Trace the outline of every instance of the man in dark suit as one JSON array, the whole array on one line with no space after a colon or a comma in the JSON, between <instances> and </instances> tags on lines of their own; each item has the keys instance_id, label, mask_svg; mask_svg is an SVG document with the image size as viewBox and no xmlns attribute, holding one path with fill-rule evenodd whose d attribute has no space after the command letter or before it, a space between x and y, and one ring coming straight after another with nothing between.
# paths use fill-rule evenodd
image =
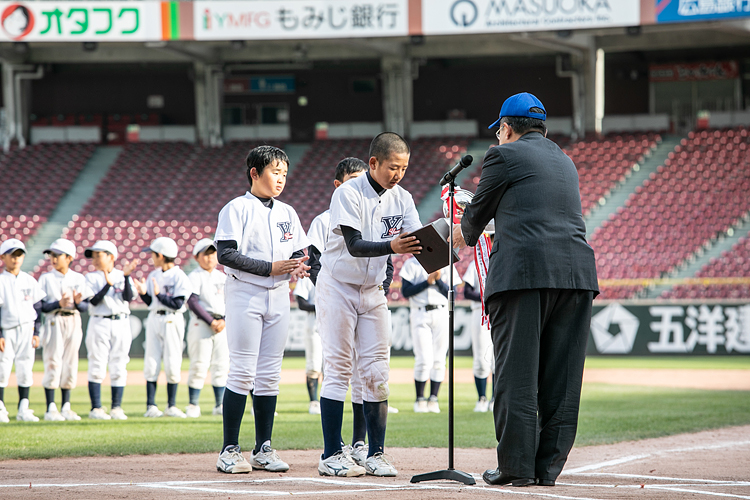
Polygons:
<instances>
[{"instance_id":1,"label":"man in dark suit","mask_svg":"<svg viewBox=\"0 0 750 500\"><path fill-rule=\"evenodd\" d=\"M484 479L488 484L523 486L534 484L553 486L566 461L575 440L586 346L590 327L592 300L598 292L594 253L585 238L586 230L582 215L577 169L569 157L554 143L546 138L546 112L541 102L532 94L522 93L508 98L501 107L500 118L489 127L499 126L497 133L499 144L486 153L477 192L454 231L455 246L474 246L488 222L494 217L496 231L490 259L484 298L490 320L495 359L494 414L497 440L498 469L484 472Z\"/></svg>"}]
</instances>

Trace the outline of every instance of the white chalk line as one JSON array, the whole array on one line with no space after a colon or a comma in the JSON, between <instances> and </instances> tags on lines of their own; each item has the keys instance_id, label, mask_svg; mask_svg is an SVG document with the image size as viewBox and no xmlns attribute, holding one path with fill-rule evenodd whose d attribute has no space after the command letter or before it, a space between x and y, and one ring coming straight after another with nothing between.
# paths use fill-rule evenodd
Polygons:
<instances>
[{"instance_id":1,"label":"white chalk line","mask_svg":"<svg viewBox=\"0 0 750 500\"><path fill-rule=\"evenodd\" d=\"M740 447L750 445L750 441L740 441L736 442L724 442L712 444L681 448L676 448L668 450L661 450L656 452L629 456L588 465L562 471L561 475L574 474L590 471L634 461L654 456L677 453L683 453L695 451L701 451Z\"/></svg>"},{"instance_id":2,"label":"white chalk line","mask_svg":"<svg viewBox=\"0 0 750 500\"><path fill-rule=\"evenodd\" d=\"M683 478L664 476L654 476L643 474L634 474L607 472L591 472L587 473L578 473L574 475L586 476L609 477L616 477L642 479L672 481L711 484L720 485L730 483L742 486L750 486L750 482L746 481L728 480L716 480L697 478Z\"/></svg>"}]
</instances>

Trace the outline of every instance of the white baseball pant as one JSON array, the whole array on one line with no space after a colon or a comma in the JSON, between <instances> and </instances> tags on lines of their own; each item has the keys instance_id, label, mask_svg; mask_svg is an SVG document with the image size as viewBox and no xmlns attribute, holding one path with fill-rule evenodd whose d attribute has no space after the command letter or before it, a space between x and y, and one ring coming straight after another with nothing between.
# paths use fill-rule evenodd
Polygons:
<instances>
[{"instance_id":1,"label":"white baseball pant","mask_svg":"<svg viewBox=\"0 0 750 500\"><path fill-rule=\"evenodd\" d=\"M156 382L159 376L162 360L168 383L173 384L179 383L181 379L181 367L183 347L183 341L185 332L184 317L181 312L174 312L161 315L154 311L150 311L147 320L145 337L146 341L144 356L144 376L147 382Z\"/></svg>"},{"instance_id":2,"label":"white baseball pant","mask_svg":"<svg viewBox=\"0 0 750 500\"><path fill-rule=\"evenodd\" d=\"M322 369L322 349L320 337L318 332L316 314L308 323L308 327L305 333L304 342L306 366L306 377L316 379L321 375Z\"/></svg>"},{"instance_id":3,"label":"white baseball pant","mask_svg":"<svg viewBox=\"0 0 750 500\"><path fill-rule=\"evenodd\" d=\"M494 359L493 351L493 347L490 330L487 325L481 325L481 309L472 309L472 328L471 332L472 338L473 368L473 373L476 378L482 379L490 376Z\"/></svg>"},{"instance_id":4,"label":"white baseball pant","mask_svg":"<svg viewBox=\"0 0 750 500\"><path fill-rule=\"evenodd\" d=\"M50 314L45 317L43 349L44 370L43 387L49 389L72 389L76 387L79 361L79 350L83 337L81 317L77 311L73 315Z\"/></svg>"},{"instance_id":5,"label":"white baseball pant","mask_svg":"<svg viewBox=\"0 0 750 500\"><path fill-rule=\"evenodd\" d=\"M288 282L284 282L276 288L271 289L241 281L229 276L225 284L226 312L225 319L230 362L228 378L226 387L237 394L246 395L252 390L257 396L271 396L278 395L282 360L287 339L290 312L289 289Z\"/></svg>"},{"instance_id":6,"label":"white baseball pant","mask_svg":"<svg viewBox=\"0 0 750 500\"><path fill-rule=\"evenodd\" d=\"M209 369L211 373L211 382L213 386L220 387L226 386L229 367L229 350L227 340L226 329L214 334L210 326L203 321L191 315L187 333L188 351L190 362L188 377L188 387L195 389L202 389Z\"/></svg>"},{"instance_id":7,"label":"white baseball pant","mask_svg":"<svg viewBox=\"0 0 750 500\"><path fill-rule=\"evenodd\" d=\"M323 348L324 370L324 379L321 391L321 396L332 400L345 401L347 390L354 371L355 350L357 354L358 371L361 377L363 386L363 401L378 402L387 400L389 395L388 379L389 375L388 350L390 333L389 328L387 303L382 289L377 286L361 286L340 282L323 271L318 276L316 291L316 308L319 319L320 334Z\"/></svg>"},{"instance_id":8,"label":"white baseball pant","mask_svg":"<svg viewBox=\"0 0 750 500\"><path fill-rule=\"evenodd\" d=\"M101 384L105 377L108 364L109 366L111 385L115 387L123 387L127 385L127 364L130 360L129 355L132 339L129 319L126 315L119 319L112 319L101 317L91 316L88 323L86 337L86 345L88 356L88 381Z\"/></svg>"},{"instance_id":9,"label":"white baseball pant","mask_svg":"<svg viewBox=\"0 0 750 500\"><path fill-rule=\"evenodd\" d=\"M5 351L0 353L0 387L7 387L13 364L15 361L16 369L17 384L22 387L29 387L33 385L33 367L35 350L32 346L32 341L34 326L33 322L29 322L21 325L17 327L3 330L5 341Z\"/></svg>"},{"instance_id":10,"label":"white baseball pant","mask_svg":"<svg viewBox=\"0 0 750 500\"><path fill-rule=\"evenodd\" d=\"M446 365L446 357L448 349L448 308L444 307L428 311L423 308L412 307L410 313L410 322L412 337L413 350L415 358L414 373L415 380L421 382L431 380L441 382L445 379Z\"/></svg>"}]
</instances>

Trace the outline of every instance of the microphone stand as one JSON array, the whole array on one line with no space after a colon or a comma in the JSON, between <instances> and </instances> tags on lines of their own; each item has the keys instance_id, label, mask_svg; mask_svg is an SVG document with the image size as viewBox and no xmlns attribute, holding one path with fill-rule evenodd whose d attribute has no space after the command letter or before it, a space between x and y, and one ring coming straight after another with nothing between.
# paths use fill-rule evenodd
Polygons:
<instances>
[{"instance_id":1,"label":"microphone stand","mask_svg":"<svg viewBox=\"0 0 750 500\"><path fill-rule=\"evenodd\" d=\"M414 483L435 480L451 480L460 482L467 485L473 485L477 483L470 474L454 469L454 309L455 301L454 292L453 224L455 209L454 203L455 187L455 178L451 178L449 182L450 223L449 242L449 290L448 294L449 306L449 319L448 323L449 339L448 357L449 361L449 424L448 469L414 475L409 482Z\"/></svg>"}]
</instances>

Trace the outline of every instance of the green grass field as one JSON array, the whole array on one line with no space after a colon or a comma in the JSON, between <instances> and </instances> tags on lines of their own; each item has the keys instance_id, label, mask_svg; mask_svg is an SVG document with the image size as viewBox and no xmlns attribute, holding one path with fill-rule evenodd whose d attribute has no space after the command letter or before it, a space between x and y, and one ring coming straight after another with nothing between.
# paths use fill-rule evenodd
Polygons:
<instances>
[{"instance_id":1,"label":"green grass field","mask_svg":"<svg viewBox=\"0 0 750 500\"><path fill-rule=\"evenodd\" d=\"M80 422L57 422L21 423L14 420L17 395L15 388L7 388L5 399L11 415L11 424L0 424L0 459L61 457L66 456L217 452L221 444L221 417L211 416L213 394L209 387L202 393L202 410L207 415L199 419L147 419L142 417L145 407L145 386L126 387L123 408L130 417L126 422L91 421L86 418L89 407L87 387L77 387L72 394L72 408L84 417ZM588 384L583 390L577 445L582 446L648 438L729 426L750 424L750 393L737 391L711 391ZM412 413L413 387L409 384L391 385L391 404L402 411L389 417L387 445L409 447L447 447L447 384L441 391L443 414L416 414ZM306 389L301 385L282 385L274 431L274 446L279 449L313 449L322 447L322 436L319 417L307 413ZM473 384L457 384L455 392L455 442L458 447L492 448L496 445L491 413L479 414L472 412L476 396ZM737 358L655 358L589 358L587 366L598 368L750 368L750 357ZM245 449L253 445L252 417L248 407L240 442ZM32 387L31 406L39 417L44 413L44 395L41 387ZM392 367L407 368L412 367L413 358L393 358ZM291 369L304 367L302 358L288 358L283 367ZM178 405L184 408L187 403L187 388L182 384L178 394ZM160 385L156 399L163 410L166 398L166 388ZM456 368L468 368L472 364L470 358L456 358ZM344 438L351 432L351 418L347 415L344 422ZM129 370L142 369L142 360L132 360ZM104 386L102 396L106 407L110 396L108 387Z\"/></svg>"}]
</instances>

